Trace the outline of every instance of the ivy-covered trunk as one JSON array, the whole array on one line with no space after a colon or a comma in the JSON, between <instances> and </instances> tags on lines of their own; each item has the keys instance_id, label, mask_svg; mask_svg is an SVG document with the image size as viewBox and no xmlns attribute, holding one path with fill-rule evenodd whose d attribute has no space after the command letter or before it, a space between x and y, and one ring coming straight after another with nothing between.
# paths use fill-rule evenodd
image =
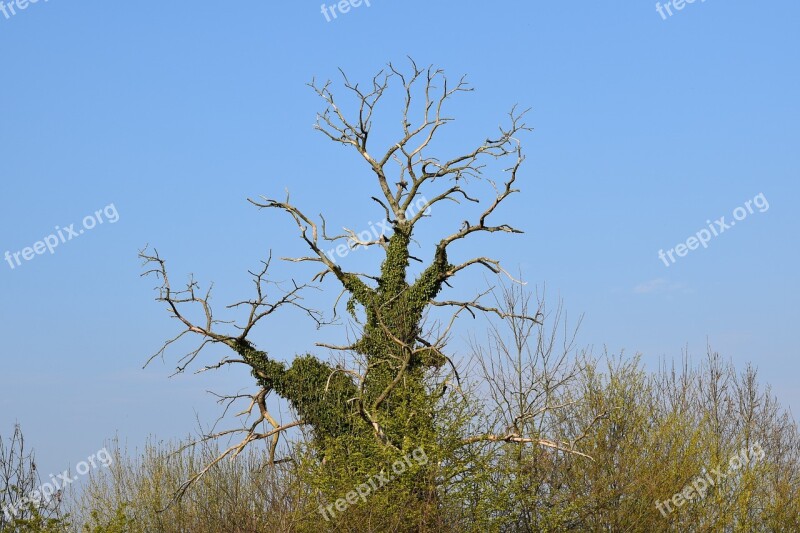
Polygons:
<instances>
[{"instance_id":1,"label":"ivy-covered trunk","mask_svg":"<svg viewBox=\"0 0 800 533\"><path fill-rule=\"evenodd\" d=\"M336 143L355 151L367 164L380 192L370 198L380 205L392 230L392 236L350 231L334 236L328 234L324 217L319 224L286 199L249 200L261 209L278 209L293 219L309 254L289 261L322 266L308 285L294 285L275 302L266 298L276 285L266 279L269 260L260 273L252 273L257 290L254 298L233 304L248 309L247 322L228 333L217 330L230 324L214 319L208 295L200 295L193 278L183 290L172 291L164 261L155 253L141 256L163 282L159 299L187 329L164 345L159 354L186 333L201 335L204 343L187 357L190 363L207 344L226 344L239 355L236 361L224 360L208 369L241 362L249 366L259 387L244 415L254 416L241 443L222 454L237 453L254 441L268 441L269 459L273 464L279 437L292 427L305 426L312 436L310 454L300 454L315 473L309 481L324 502L340 498L372 476L390 474L391 480L371 492L368 504L387 509L399 505L409 524L433 524L426 518L438 508L437 475L443 461L439 450L442 414L440 401L452 376L436 372L449 361L443 350L458 314L492 313L505 318L504 312L481 302L484 293L466 301L435 301L445 284L463 270L477 265L497 274L504 272L498 260L480 255L450 264L447 247L477 234L522 233L511 225L489 222L496 209L513 193L518 171L524 159L517 135L529 129L514 108L509 115L510 125L459 155L446 159L428 154L435 134L452 120L442 113L446 102L454 95L471 91L464 78L451 85L441 69L421 69L411 60L411 71L405 74L390 64L366 85L353 84L344 76L344 85L359 106L349 119L330 91L330 84L309 84L327 106L317 117L315 128ZM346 309L361 326L352 345L332 347L346 354L336 366L312 355L272 357L251 343L248 336L258 322L282 307L300 308L320 325L326 323L320 312L303 306L301 292L332 278L347 296ZM410 247L415 229L445 202L480 206L450 225L450 230L421 248L432 256L418 275L409 273ZM402 85L402 136L381 152L373 151L370 140L373 112L392 82ZM325 248L345 241L350 246L384 251L385 256L378 273L357 273L334 261ZM450 307L454 314L436 334L422 331L424 314L431 305ZM276 394L297 413L298 419L285 424L267 411L266 398ZM487 182L495 192L482 200L466 189L491 169ZM476 440L522 438L518 436L478 435L466 440L454 434L447 438L452 450ZM199 305L204 322L193 322L181 309ZM413 464L405 459L419 449L429 460ZM400 472L393 468L401 460L408 466ZM352 513L360 506L350 502Z\"/></svg>"},{"instance_id":2,"label":"ivy-covered trunk","mask_svg":"<svg viewBox=\"0 0 800 533\"><path fill-rule=\"evenodd\" d=\"M313 429L315 450L322 459L321 468L328 471L324 477L335 481L331 497L344 486L362 483L368 476L388 470L397 461L421 448L427 456L435 456L436 434L433 421L437 399L425 384L426 372L446 362L436 350L426 346L420 332L423 312L441 288L447 266L445 253L440 253L431 267L412 285L407 282L412 227L407 223L399 223L388 242L386 256L376 288L369 287L354 276L344 281L351 295L348 307L355 317L359 306L366 318L362 334L352 348L366 360L367 368L360 384L348 373L332 367L311 356L296 358L290 367L270 359L247 343L240 343L239 352L252 366L254 375L263 387L288 400L304 422ZM418 511L436 502L433 463L425 461L392 481L393 493L403 492Z\"/></svg>"}]
</instances>

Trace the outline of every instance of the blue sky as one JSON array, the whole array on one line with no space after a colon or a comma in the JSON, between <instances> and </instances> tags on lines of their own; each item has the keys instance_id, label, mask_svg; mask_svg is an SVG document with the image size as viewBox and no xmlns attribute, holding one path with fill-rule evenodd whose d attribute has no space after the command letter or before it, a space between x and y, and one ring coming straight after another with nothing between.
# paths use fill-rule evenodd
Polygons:
<instances>
[{"instance_id":1,"label":"blue sky","mask_svg":"<svg viewBox=\"0 0 800 533\"><path fill-rule=\"evenodd\" d=\"M800 411L798 342L797 221L800 121L798 58L800 7L796 2L695 2L663 21L652 2L533 2L473 3L373 0L327 23L318 2L215 2L121 3L49 0L0 19L0 199L0 254L18 251L112 204L118 217L15 267L0 262L0 358L0 434L7 435L17 420L40 455L41 470L58 472L95 452L114 434L137 446L151 434L163 439L185 436L219 414L208 389L231 392L251 385L245 372L170 378L176 357L142 368L144 362L178 327L153 299L153 280L142 279L137 251L148 243L160 249L177 280L193 271L202 282L215 281L218 306L249 295L247 272L272 250L279 256L302 253L293 225L278 213L260 212L246 202L247 197L282 196L288 187L294 201L310 213L325 212L333 224L364 229L382 216L368 197L377 192L366 167L352 153L329 142L311 127L321 105L305 83L335 77L339 66L354 80L368 80L389 61L402 63L407 55L445 69L452 78L466 73L475 91L454 101L450 112L458 121L441 138L443 151L461 150L493 133L513 103L530 108L520 195L508 202L502 218L525 230L524 235L481 242L511 270L563 301L572 318L584 314L580 345L641 355L650 367L687 349L699 361L708 342L740 367L751 360L787 408ZM297 313L285 313L264 324L254 339L277 358L315 349L316 330ZM770 205L666 268L657 251L672 248L762 192ZM275 262L275 279L306 279L310 271ZM339 291L328 284L319 301L329 303ZM325 339L341 339L341 330L322 332ZM467 279L483 283L482 272Z\"/></svg>"}]
</instances>

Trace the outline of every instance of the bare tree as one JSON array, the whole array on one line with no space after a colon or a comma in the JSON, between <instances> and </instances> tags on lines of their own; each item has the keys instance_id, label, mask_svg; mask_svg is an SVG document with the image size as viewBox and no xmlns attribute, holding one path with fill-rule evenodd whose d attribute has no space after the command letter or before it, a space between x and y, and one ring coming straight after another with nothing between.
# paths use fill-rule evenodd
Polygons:
<instances>
[{"instance_id":1,"label":"bare tree","mask_svg":"<svg viewBox=\"0 0 800 533\"><path fill-rule=\"evenodd\" d=\"M445 113L446 103L458 94L472 91L463 77L452 84L441 69L419 67L412 60L406 71L390 64L364 86L351 82L342 71L342 87L358 104L348 113L334 96L331 82L309 84L326 106L317 116L316 129L330 140L353 150L371 171L377 191L372 197L391 224L392 235L365 239L346 227L341 234L329 234L324 216L316 220L292 203L288 194L283 200L266 197L250 200L253 205L286 213L296 225L309 254L285 259L290 262L318 264L321 269L309 281L317 284L333 278L341 291L333 310L346 295L346 307L358 329L354 342L344 345L317 344L343 354L339 364L330 364L310 355L297 357L288 364L268 356L247 338L259 321L285 306L299 308L318 324L327 324L321 313L302 304L302 292L317 285L293 283L283 287L272 285L281 295L270 301L267 296L269 260L253 275L256 297L231 305L249 309L245 323L232 325L214 318L209 297L192 278L185 287L173 290L164 260L154 251L145 250L140 254L148 267L146 274L159 278L159 298L184 328L178 336L166 342L157 356L186 334L198 335L201 344L179 361L178 372L184 372L206 346L223 344L234 352L202 371L237 363L250 367L259 389L245 398L250 406L242 413L248 417L256 408L254 420L238 429L208 434L203 438L216 438L242 432L243 438L218 457L234 456L254 441L269 440L272 461L280 434L293 427L310 427L317 449L329 465L349 449L372 449L371 454L382 457L418 446L432 446L436 437L433 422L440 387L426 387L426 378L448 364L454 372L444 380L458 379L453 362L445 349L458 316L484 314L515 321L518 325L539 323L541 317L525 308L509 311L486 299L488 293L477 291L473 299L438 299L442 292L459 273L471 267L481 267L516 282L495 258L477 254L451 261L454 245L480 234L522 233L510 224L494 221L496 210L514 194L524 156L518 136L529 130L523 120L525 113L513 108L498 133L460 154L441 159L430 153L433 139L454 119ZM437 205L448 201L464 206L465 218L427 248L428 262L410 254L414 233ZM376 148L370 143L375 110L394 85L402 93L400 136L388 147ZM385 256L376 273L351 272L325 255L325 243L345 243L349 246L379 247ZM575 442L570 445L523 435L520 427L511 435L477 435L463 445L480 440L501 440L532 443L576 453ZM266 398L273 393L287 401L297 415L292 423L279 424L266 408ZM419 492L431 493L431 478L421 475ZM202 322L189 320L191 305L199 308ZM478 183L494 191L487 196L479 193ZM420 264L419 273L412 275L411 260ZM427 321L432 310L437 311L437 320ZM477 205L472 216L467 206Z\"/></svg>"},{"instance_id":2,"label":"bare tree","mask_svg":"<svg viewBox=\"0 0 800 533\"><path fill-rule=\"evenodd\" d=\"M595 420L570 439L548 438L564 431L563 418L554 414L578 402L564 400L564 391L571 387L582 370L581 359L585 353L578 350L575 343L580 322L570 331L564 318L561 302L551 313L547 309L544 295L537 300L535 314L530 309L532 296L521 287L512 285L496 293L498 307L506 310L506 318L501 324L493 323L490 328L488 342L474 340L472 348L481 373L481 381L486 383L492 416L486 420L487 433L465 439L469 443L481 441L513 443L535 443L553 450L570 453L592 460L590 456L579 451L578 445L596 422L607 415L606 411L598 412ZM534 316L538 318L536 322L519 319L518 317Z\"/></svg>"},{"instance_id":3,"label":"bare tree","mask_svg":"<svg viewBox=\"0 0 800 533\"><path fill-rule=\"evenodd\" d=\"M0 531L8 527L20 525L46 527L60 526L62 494L59 490L52 498L45 501L34 497L40 484L40 478L33 451L28 449L20 426L16 424L7 444L0 434Z\"/></svg>"}]
</instances>

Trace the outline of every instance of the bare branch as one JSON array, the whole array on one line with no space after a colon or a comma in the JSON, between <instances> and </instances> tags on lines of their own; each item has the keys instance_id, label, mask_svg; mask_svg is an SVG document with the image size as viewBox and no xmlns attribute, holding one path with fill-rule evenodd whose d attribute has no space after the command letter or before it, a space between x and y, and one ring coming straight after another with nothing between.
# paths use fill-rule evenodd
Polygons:
<instances>
[{"instance_id":1,"label":"bare branch","mask_svg":"<svg viewBox=\"0 0 800 533\"><path fill-rule=\"evenodd\" d=\"M518 443L522 444L529 443L537 444L546 447L571 454L583 457L594 461L594 458L573 448L569 443L560 443L545 439L523 437L514 433L503 435L495 435L491 434L469 437L461 442L465 445L483 441L492 442L499 442Z\"/></svg>"}]
</instances>

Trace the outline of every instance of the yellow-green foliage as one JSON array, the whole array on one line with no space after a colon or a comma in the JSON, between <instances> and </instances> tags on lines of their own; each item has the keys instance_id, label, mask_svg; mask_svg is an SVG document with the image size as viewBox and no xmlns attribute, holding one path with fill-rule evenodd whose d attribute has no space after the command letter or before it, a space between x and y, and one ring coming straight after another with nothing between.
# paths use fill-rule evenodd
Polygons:
<instances>
[{"instance_id":1,"label":"yellow-green foliage","mask_svg":"<svg viewBox=\"0 0 800 533\"><path fill-rule=\"evenodd\" d=\"M218 452L211 448L174 454L175 446L152 444L137 458L117 449L111 469L94 472L72 517L85 533L149 532L340 531L365 532L402 531L549 532L572 531L797 531L800 524L800 439L795 426L767 392L758 387L752 369L739 374L714 355L701 367L645 373L638 360L588 361L557 400L566 408L553 411L551 423L565 440L580 434L598 411L608 412L581 441L580 449L595 460L527 444L462 443L462 439L487 412L478 386L440 397L431 426L435 442L427 451L428 464L414 467L326 522L318 508L341 498L411 450L394 451L374 445L373 435L329 438L324 442L330 455L322 464L313 446L299 442L293 446L294 463L266 467L264 451L251 450L234 462L223 461L186 494L184 499L169 507L174 489ZM686 504L665 517L655 508L655 501L669 499L702 472L724 465L745 444L758 441L764 451L763 459L753 461L709 491L704 498Z\"/></svg>"}]
</instances>

